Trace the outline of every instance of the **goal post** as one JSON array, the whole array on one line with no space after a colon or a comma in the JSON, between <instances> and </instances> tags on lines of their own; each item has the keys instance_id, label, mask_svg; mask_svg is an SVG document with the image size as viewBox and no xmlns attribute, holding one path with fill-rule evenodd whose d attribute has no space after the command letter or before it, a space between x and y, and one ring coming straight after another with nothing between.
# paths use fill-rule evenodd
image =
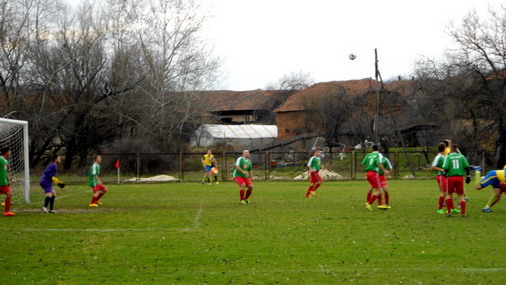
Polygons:
<instances>
[{"instance_id":1,"label":"goal post","mask_svg":"<svg viewBox=\"0 0 506 285\"><path fill-rule=\"evenodd\" d=\"M29 146L28 121L0 118L0 148L7 147L11 148L11 156L9 159L9 173L12 183L11 187L14 201L23 200L26 204L30 204L30 178L29 155Z\"/></svg>"}]
</instances>

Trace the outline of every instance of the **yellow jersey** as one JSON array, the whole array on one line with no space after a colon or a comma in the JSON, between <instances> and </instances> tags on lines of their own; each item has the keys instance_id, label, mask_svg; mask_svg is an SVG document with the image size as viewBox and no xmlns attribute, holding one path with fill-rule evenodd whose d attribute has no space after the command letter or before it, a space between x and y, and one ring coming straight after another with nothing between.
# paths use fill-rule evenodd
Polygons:
<instances>
[{"instance_id":1,"label":"yellow jersey","mask_svg":"<svg viewBox=\"0 0 506 285\"><path fill-rule=\"evenodd\" d=\"M214 155L210 154L212 155L205 154L204 156L203 154L203 160L202 158L204 165L208 166L212 166L213 161L214 159Z\"/></svg>"}]
</instances>

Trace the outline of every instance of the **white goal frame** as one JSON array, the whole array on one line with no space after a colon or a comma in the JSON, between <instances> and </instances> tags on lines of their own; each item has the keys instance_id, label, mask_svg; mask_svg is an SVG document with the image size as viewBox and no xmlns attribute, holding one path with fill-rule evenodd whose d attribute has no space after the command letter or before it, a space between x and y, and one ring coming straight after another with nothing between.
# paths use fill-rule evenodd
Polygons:
<instances>
[{"instance_id":1,"label":"white goal frame","mask_svg":"<svg viewBox=\"0 0 506 285\"><path fill-rule=\"evenodd\" d=\"M5 123L13 124L22 126L23 130L23 154L24 174L25 178L24 183L24 191L25 203L28 204L30 203L30 179L29 156L29 142L28 123L27 121L10 119L0 118L0 122Z\"/></svg>"}]
</instances>

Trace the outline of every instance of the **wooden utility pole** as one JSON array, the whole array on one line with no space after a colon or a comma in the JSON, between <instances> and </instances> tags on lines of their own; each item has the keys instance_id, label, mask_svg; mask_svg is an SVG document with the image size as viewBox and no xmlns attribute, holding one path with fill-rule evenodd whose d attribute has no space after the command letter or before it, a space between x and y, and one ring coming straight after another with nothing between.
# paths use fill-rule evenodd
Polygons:
<instances>
[{"instance_id":1,"label":"wooden utility pole","mask_svg":"<svg viewBox=\"0 0 506 285\"><path fill-rule=\"evenodd\" d=\"M378 67L378 55L376 47L374 50L375 54L375 70L376 90L376 99L375 114L373 127L374 135L374 142L375 144L379 144L378 133L378 128L379 114L380 102L379 104L380 98L380 84L379 79L382 79L381 78Z\"/></svg>"}]
</instances>

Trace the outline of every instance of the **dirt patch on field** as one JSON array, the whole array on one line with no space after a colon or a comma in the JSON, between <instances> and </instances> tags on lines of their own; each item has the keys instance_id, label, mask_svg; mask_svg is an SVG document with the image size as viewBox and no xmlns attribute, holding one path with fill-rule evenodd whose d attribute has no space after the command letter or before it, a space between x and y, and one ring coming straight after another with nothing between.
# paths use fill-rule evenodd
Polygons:
<instances>
[{"instance_id":1,"label":"dirt patch on field","mask_svg":"<svg viewBox=\"0 0 506 285\"><path fill-rule=\"evenodd\" d=\"M336 180L340 180L345 179L344 177L336 172L331 171L326 169L320 170L320 175L323 179ZM298 180L301 180L308 179L309 173L308 171L305 172L299 175L292 179Z\"/></svg>"},{"instance_id":2,"label":"dirt patch on field","mask_svg":"<svg viewBox=\"0 0 506 285\"><path fill-rule=\"evenodd\" d=\"M136 179L138 178L133 178L125 180L125 181L130 182L159 182L174 181L178 181L180 180L172 176L166 175L158 175L156 176L144 178L140 178L140 180Z\"/></svg>"}]
</instances>

